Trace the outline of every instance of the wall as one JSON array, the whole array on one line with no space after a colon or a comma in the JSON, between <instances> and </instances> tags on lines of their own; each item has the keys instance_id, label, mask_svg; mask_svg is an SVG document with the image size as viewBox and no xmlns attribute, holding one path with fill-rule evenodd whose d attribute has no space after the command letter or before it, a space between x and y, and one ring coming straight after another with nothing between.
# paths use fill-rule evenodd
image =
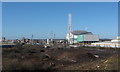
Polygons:
<instances>
[{"instance_id":1,"label":"wall","mask_svg":"<svg viewBox=\"0 0 120 72\"><path fill-rule=\"evenodd\" d=\"M84 35L84 41L99 41L99 35Z\"/></svg>"}]
</instances>

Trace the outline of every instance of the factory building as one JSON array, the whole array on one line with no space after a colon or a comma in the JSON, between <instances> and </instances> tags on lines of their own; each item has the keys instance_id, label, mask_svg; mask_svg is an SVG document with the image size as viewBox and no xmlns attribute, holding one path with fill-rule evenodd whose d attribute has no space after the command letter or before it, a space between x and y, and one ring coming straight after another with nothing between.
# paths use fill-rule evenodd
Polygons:
<instances>
[{"instance_id":1,"label":"factory building","mask_svg":"<svg viewBox=\"0 0 120 72\"><path fill-rule=\"evenodd\" d=\"M99 40L99 35L95 35L91 32L89 32L82 30L78 30L80 31L74 31L69 34L69 32L66 37L66 38L68 41L69 42L71 43L69 44L78 43L88 43L86 44L96 42L100 41Z\"/></svg>"},{"instance_id":2,"label":"factory building","mask_svg":"<svg viewBox=\"0 0 120 72\"><path fill-rule=\"evenodd\" d=\"M72 15L70 14L68 14L68 19L69 17L68 22L68 32L66 38L67 39L69 44L77 43L81 43L79 42L84 43L90 43L99 41L99 35L95 35L91 32L86 32L88 31L82 30L72 31Z\"/></svg>"},{"instance_id":3,"label":"factory building","mask_svg":"<svg viewBox=\"0 0 120 72\"><path fill-rule=\"evenodd\" d=\"M117 38L110 41L100 42L95 43L91 43L91 46L96 46L103 47L107 47L120 48L120 37L117 37Z\"/></svg>"}]
</instances>

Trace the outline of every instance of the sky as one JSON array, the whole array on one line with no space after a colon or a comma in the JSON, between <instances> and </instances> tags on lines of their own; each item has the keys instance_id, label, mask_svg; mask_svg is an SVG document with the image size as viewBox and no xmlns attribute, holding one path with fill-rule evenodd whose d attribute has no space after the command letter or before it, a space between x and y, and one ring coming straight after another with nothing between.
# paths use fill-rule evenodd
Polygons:
<instances>
[{"instance_id":1,"label":"sky","mask_svg":"<svg viewBox=\"0 0 120 72\"><path fill-rule=\"evenodd\" d=\"M68 14L71 13L72 15L72 29L75 30L85 30L85 27L87 27L87 31L91 32L94 34L99 34L100 36L100 38L116 38L116 37L118 34L118 3L116 2L3 2L2 7L2 35L8 39L21 39L22 37L31 38L32 34L34 39L42 39L51 38L51 32L56 34L56 38L62 39L65 38L68 31Z\"/></svg>"}]
</instances>

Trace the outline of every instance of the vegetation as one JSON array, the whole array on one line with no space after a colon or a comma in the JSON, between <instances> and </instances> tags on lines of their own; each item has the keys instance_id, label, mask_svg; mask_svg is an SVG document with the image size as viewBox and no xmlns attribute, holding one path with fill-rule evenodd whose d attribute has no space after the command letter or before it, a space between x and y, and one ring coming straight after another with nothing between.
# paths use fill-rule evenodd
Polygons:
<instances>
[{"instance_id":1,"label":"vegetation","mask_svg":"<svg viewBox=\"0 0 120 72\"><path fill-rule=\"evenodd\" d=\"M114 55L104 61L103 64L102 64L100 69L105 70L118 70L119 65L118 67L118 65L120 61L119 59L120 59L119 57L118 59L118 55Z\"/></svg>"},{"instance_id":2,"label":"vegetation","mask_svg":"<svg viewBox=\"0 0 120 72\"><path fill-rule=\"evenodd\" d=\"M64 66L65 63L66 65L67 66L62 69L69 69L69 68L74 70L75 69L79 70L80 69L86 68L87 69L94 69L96 68L96 64L99 65L100 65L100 70L104 70L106 68L108 70L116 70L119 68L116 65L119 60L117 58L119 57L114 53L116 55L113 55L113 51L119 50L120 49L110 48L94 47L79 47L78 49L70 48L69 49L65 48L47 49L43 48L43 46L37 45L17 45L17 46L10 48L3 48L2 51L2 57L3 69L1 70L50 70L55 70L55 68L59 69L59 67ZM87 53L91 53L92 55L96 54L100 56L101 57L96 60L90 60L92 59L87 56ZM99 52L95 52L99 49L104 50L109 50L107 51ZM54 61L55 62L57 63L55 67ZM109 60L105 63L103 62L107 60ZM89 48L93 49L95 50L88 50L90 49ZM82 63L84 67L81 67ZM99 61L103 61L102 63ZM87 48L88 48L88 49L84 49ZM51 56L48 55L50 54ZM65 57L67 58L64 58ZM92 62L89 62L90 61Z\"/></svg>"},{"instance_id":3,"label":"vegetation","mask_svg":"<svg viewBox=\"0 0 120 72\"><path fill-rule=\"evenodd\" d=\"M12 48L3 48L2 55L4 56L2 56L3 58L2 59L3 63L2 61L3 65L3 70L47 70L51 67L48 65L49 66L45 65L44 65L39 61L42 61L42 57L45 55L40 51L43 50L42 46L33 45L35 46L31 45L23 45L25 46L20 45Z\"/></svg>"}]
</instances>

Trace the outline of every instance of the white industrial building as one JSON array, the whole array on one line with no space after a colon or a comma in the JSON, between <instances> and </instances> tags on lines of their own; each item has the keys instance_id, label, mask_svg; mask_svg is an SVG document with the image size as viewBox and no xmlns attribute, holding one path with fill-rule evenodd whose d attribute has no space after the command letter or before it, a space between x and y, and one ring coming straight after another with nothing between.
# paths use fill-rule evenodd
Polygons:
<instances>
[{"instance_id":1,"label":"white industrial building","mask_svg":"<svg viewBox=\"0 0 120 72\"><path fill-rule=\"evenodd\" d=\"M89 43L98 42L99 40L99 35L95 35L91 32L83 31L79 30L81 31L74 31L70 33L70 36L69 33L67 34L66 39L71 43L69 44L76 43L81 43L79 42L85 43Z\"/></svg>"},{"instance_id":2,"label":"white industrial building","mask_svg":"<svg viewBox=\"0 0 120 72\"><path fill-rule=\"evenodd\" d=\"M72 31L72 15L70 14L68 14L69 19L68 26L68 32L66 38L67 39L69 44L77 43L81 42L86 43L96 42L99 41L99 35L95 35L91 32L88 32L84 30Z\"/></svg>"},{"instance_id":3,"label":"white industrial building","mask_svg":"<svg viewBox=\"0 0 120 72\"><path fill-rule=\"evenodd\" d=\"M107 47L120 48L120 36L118 37L117 38L110 41L100 42L95 43L91 43L91 46L98 46L103 47Z\"/></svg>"}]
</instances>

